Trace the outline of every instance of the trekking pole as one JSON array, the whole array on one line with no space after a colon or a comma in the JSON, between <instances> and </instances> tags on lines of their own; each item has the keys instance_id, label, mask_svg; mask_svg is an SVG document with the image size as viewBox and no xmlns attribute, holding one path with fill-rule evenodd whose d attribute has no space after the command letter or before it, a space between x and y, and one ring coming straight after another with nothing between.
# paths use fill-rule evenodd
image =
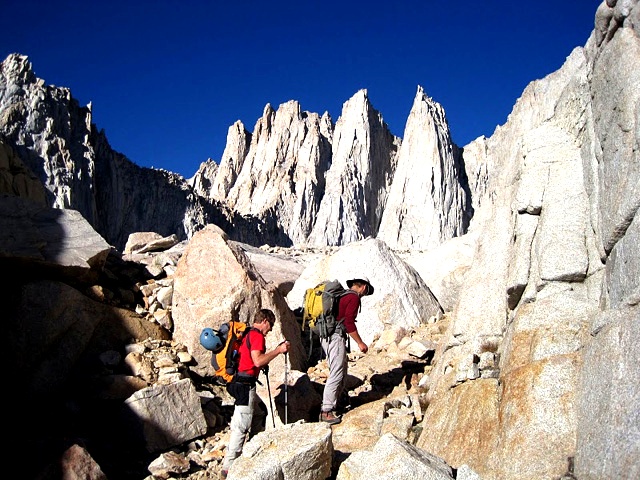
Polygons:
<instances>
[{"instance_id":1,"label":"trekking pole","mask_svg":"<svg viewBox=\"0 0 640 480\"><path fill-rule=\"evenodd\" d=\"M266 378L268 393L270 408L272 419L274 430L275 428L275 418L273 408L272 398L271 395L269 378L268 373L268 367L264 369L263 368L264 375L265 373Z\"/></svg>"},{"instance_id":2,"label":"trekking pole","mask_svg":"<svg viewBox=\"0 0 640 480\"><path fill-rule=\"evenodd\" d=\"M285 367L284 390L284 404L285 426L288 422L288 400L287 396L288 390L288 354L286 351L284 355L285 359Z\"/></svg>"}]
</instances>

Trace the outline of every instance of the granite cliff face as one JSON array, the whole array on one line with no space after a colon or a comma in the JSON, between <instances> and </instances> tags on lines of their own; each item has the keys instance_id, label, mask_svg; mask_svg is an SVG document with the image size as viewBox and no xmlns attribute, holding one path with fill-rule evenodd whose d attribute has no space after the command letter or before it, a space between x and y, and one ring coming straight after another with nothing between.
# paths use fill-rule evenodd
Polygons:
<instances>
[{"instance_id":1,"label":"granite cliff face","mask_svg":"<svg viewBox=\"0 0 640 480\"><path fill-rule=\"evenodd\" d=\"M640 350L632 339L640 324L640 294L638 262L640 258L640 159L638 146L640 137L640 8L637 2L606 2L596 12L595 29L584 48L575 48L561 69L527 86L504 126L498 127L491 137L476 139L464 152L475 212L468 235L476 240L473 259L465 273L446 341L440 346L430 388L431 402L426 414L431 435L421 437L417 444L455 464L475 458L470 464L496 478L554 478L562 475L562 464L573 463L578 479L632 477L640 472L637 460L640 446L636 432L638 387L628 382L637 373ZM500 356L498 379L482 378L478 369L487 351ZM635 440L621 440L628 434Z\"/></svg>"},{"instance_id":2,"label":"granite cliff face","mask_svg":"<svg viewBox=\"0 0 640 480\"><path fill-rule=\"evenodd\" d=\"M92 120L91 105L80 107L67 88L46 85L42 79L37 79L26 56L12 54L2 64L0 78L0 140L13 151L25 168L41 181L45 188L48 206L78 210L97 231L114 246L122 250L130 232L153 230L167 235L176 234L184 238L191 235L204 224L212 222L228 228L224 210L214 202L206 202L197 196L182 177L170 172L139 167L111 148L103 131L98 131Z\"/></svg>"}]
</instances>

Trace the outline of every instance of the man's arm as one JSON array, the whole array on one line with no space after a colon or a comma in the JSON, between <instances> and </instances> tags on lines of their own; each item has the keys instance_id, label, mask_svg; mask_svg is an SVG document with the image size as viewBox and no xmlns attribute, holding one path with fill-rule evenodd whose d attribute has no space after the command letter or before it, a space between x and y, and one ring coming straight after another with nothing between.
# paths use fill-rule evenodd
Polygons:
<instances>
[{"instance_id":1,"label":"man's arm","mask_svg":"<svg viewBox=\"0 0 640 480\"><path fill-rule=\"evenodd\" d=\"M368 349L368 347L362 340L357 329L349 333L350 337L353 338L361 352L363 353L367 353Z\"/></svg>"},{"instance_id":2,"label":"man's arm","mask_svg":"<svg viewBox=\"0 0 640 480\"><path fill-rule=\"evenodd\" d=\"M355 294L349 294L342 297L340 301L340 308L339 317L343 318L343 326L348 334L356 343L361 352L367 353L368 347L362 340L357 329L355 320L359 311L360 301L359 296Z\"/></svg>"},{"instance_id":3,"label":"man's arm","mask_svg":"<svg viewBox=\"0 0 640 480\"><path fill-rule=\"evenodd\" d=\"M259 350L251 350L251 355L253 363L256 367L261 368L267 365L275 358L280 354L288 352L290 344L290 341L284 341L271 351L263 353Z\"/></svg>"}]
</instances>

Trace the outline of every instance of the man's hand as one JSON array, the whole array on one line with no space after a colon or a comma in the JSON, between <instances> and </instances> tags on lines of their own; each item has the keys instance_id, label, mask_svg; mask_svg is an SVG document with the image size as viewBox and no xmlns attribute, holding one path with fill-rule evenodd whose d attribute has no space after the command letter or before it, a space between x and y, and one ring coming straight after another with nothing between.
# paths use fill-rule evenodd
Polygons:
<instances>
[{"instance_id":1,"label":"man's hand","mask_svg":"<svg viewBox=\"0 0 640 480\"><path fill-rule=\"evenodd\" d=\"M358 346L358 347L362 353L367 353L368 349L368 346L364 343L359 334L357 330L354 331L349 333L349 334L351 338Z\"/></svg>"},{"instance_id":2,"label":"man's hand","mask_svg":"<svg viewBox=\"0 0 640 480\"><path fill-rule=\"evenodd\" d=\"M288 352L290 346L290 342L285 340L280 345L279 344L277 348L279 352L279 353L283 353L283 354Z\"/></svg>"}]
</instances>

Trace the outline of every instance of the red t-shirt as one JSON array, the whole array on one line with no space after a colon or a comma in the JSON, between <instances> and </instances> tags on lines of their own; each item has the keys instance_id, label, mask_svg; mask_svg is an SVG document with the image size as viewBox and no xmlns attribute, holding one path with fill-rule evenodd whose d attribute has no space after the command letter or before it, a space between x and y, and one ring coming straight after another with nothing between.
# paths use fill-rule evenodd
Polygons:
<instances>
[{"instance_id":1,"label":"red t-shirt","mask_svg":"<svg viewBox=\"0 0 640 480\"><path fill-rule=\"evenodd\" d=\"M346 332L351 333L357 330L355 323L357 314L359 313L360 303L360 296L355 292L351 293L347 293L340 298L338 310L338 316L337 320L344 318L343 324Z\"/></svg>"},{"instance_id":2,"label":"red t-shirt","mask_svg":"<svg viewBox=\"0 0 640 480\"><path fill-rule=\"evenodd\" d=\"M258 329L251 328L245 337L239 349L239 357L238 372L248 375L258 377L260 369L254 365L248 346L248 340L252 350L258 350L262 353L265 353L266 347L265 337Z\"/></svg>"}]
</instances>

